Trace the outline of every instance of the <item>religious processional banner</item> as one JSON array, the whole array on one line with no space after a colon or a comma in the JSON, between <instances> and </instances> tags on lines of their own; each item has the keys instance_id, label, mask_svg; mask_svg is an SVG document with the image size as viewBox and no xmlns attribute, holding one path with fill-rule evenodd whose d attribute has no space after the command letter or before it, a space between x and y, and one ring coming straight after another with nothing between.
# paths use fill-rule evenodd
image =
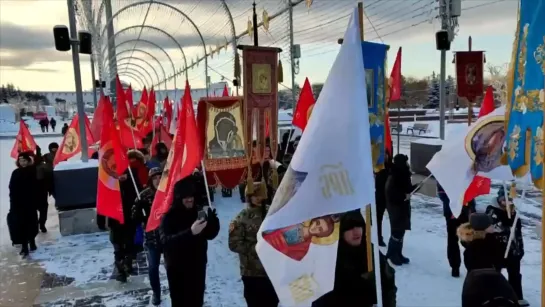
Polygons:
<instances>
[{"instance_id":1,"label":"religious processional banner","mask_svg":"<svg viewBox=\"0 0 545 307\"><path fill-rule=\"evenodd\" d=\"M464 97L470 102L474 102L477 97L481 97L484 91L483 84L483 75L484 55L484 51L457 51L455 54L456 71L457 83L457 95L460 97Z\"/></svg>"},{"instance_id":2,"label":"religious processional banner","mask_svg":"<svg viewBox=\"0 0 545 307\"><path fill-rule=\"evenodd\" d=\"M241 182L244 177L248 163L248 157L251 152L251 147L246 147L245 128L245 123L243 115L244 105L242 97L216 97L212 98L201 98L198 105L197 125L203 141L204 154L203 159L206 170L206 174L209 186L221 185L222 187L231 189L237 186Z\"/></svg>"},{"instance_id":3,"label":"religious processional banner","mask_svg":"<svg viewBox=\"0 0 545 307\"><path fill-rule=\"evenodd\" d=\"M248 151L249 154L247 164L250 170L253 164L251 159L257 159L262 164L267 153L271 154L275 160L278 149L278 81L280 73L278 63L278 53L282 51L278 48L268 47L244 46L237 46L243 51L242 55L243 59L243 67L244 109L244 114L246 142L246 148L253 148L252 144L255 138L256 144L255 151ZM253 135L255 130L258 135Z\"/></svg>"},{"instance_id":4,"label":"religious processional banner","mask_svg":"<svg viewBox=\"0 0 545 307\"><path fill-rule=\"evenodd\" d=\"M507 162L516 176L520 177L530 172L533 181L538 187L542 187L543 173L543 107L545 101L545 7L545 0L521 0L518 26L512 54L510 70L508 76L507 133Z\"/></svg>"},{"instance_id":5,"label":"religious processional banner","mask_svg":"<svg viewBox=\"0 0 545 307\"><path fill-rule=\"evenodd\" d=\"M384 168L385 136L384 124L385 108L385 101L387 85L385 76L385 64L388 47L387 45L369 42L362 42L362 46L364 62L366 84L367 100L369 115L373 168L376 173Z\"/></svg>"}]
</instances>

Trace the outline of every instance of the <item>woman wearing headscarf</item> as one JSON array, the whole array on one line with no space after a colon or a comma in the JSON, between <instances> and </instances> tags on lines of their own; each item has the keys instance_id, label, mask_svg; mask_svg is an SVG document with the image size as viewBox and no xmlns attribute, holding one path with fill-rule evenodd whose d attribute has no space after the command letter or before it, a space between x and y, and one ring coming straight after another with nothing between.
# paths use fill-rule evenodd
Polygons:
<instances>
[{"instance_id":1,"label":"woman wearing headscarf","mask_svg":"<svg viewBox=\"0 0 545 307\"><path fill-rule=\"evenodd\" d=\"M35 242L35 238L38 233L38 223L37 206L38 182L36 168L33 164L33 161L29 153L24 152L19 154L16 164L17 168L12 173L9 184L10 210L8 214L8 223L13 244L21 244L22 248L20 254L25 258L29 255L29 251L33 251L37 249Z\"/></svg>"}]
</instances>

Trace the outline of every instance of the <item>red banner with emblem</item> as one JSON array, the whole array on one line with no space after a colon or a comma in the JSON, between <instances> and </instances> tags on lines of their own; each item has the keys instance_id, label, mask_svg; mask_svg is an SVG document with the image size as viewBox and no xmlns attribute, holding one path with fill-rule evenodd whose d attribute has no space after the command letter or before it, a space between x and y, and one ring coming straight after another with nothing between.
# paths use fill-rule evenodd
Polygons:
<instances>
[{"instance_id":1,"label":"red banner with emblem","mask_svg":"<svg viewBox=\"0 0 545 307\"><path fill-rule=\"evenodd\" d=\"M484 55L484 51L460 51L455 53L455 57L457 82L457 95L460 97L465 97L471 102L475 101L476 98L482 96L483 92L483 77Z\"/></svg>"}]
</instances>

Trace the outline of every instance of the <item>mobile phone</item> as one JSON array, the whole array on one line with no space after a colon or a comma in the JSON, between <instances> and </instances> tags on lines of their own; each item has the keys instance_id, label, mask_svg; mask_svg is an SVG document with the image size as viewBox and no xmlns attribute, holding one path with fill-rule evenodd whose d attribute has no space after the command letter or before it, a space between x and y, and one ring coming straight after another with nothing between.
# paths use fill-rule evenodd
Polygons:
<instances>
[{"instance_id":1,"label":"mobile phone","mask_svg":"<svg viewBox=\"0 0 545 307\"><path fill-rule=\"evenodd\" d=\"M207 219L207 212L203 210L202 210L198 212L198 218L196 219L201 220L202 220L206 221Z\"/></svg>"}]
</instances>

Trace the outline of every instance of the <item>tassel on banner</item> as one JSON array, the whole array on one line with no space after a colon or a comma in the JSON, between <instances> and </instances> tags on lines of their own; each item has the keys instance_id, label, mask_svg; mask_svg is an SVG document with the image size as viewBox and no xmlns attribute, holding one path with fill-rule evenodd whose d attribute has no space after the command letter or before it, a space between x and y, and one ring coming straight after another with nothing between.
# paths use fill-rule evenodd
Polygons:
<instances>
[{"instance_id":1,"label":"tassel on banner","mask_svg":"<svg viewBox=\"0 0 545 307\"><path fill-rule=\"evenodd\" d=\"M248 167L248 173L246 187L247 194L252 194L254 191L253 179L251 163Z\"/></svg>"},{"instance_id":2,"label":"tassel on banner","mask_svg":"<svg viewBox=\"0 0 545 307\"><path fill-rule=\"evenodd\" d=\"M241 69L240 62L240 57L238 51L235 56L234 67L234 77L239 80L240 80Z\"/></svg>"},{"instance_id":3,"label":"tassel on banner","mask_svg":"<svg viewBox=\"0 0 545 307\"><path fill-rule=\"evenodd\" d=\"M279 60L278 65L277 78L277 82L279 83L283 83L283 69L281 60Z\"/></svg>"}]
</instances>

